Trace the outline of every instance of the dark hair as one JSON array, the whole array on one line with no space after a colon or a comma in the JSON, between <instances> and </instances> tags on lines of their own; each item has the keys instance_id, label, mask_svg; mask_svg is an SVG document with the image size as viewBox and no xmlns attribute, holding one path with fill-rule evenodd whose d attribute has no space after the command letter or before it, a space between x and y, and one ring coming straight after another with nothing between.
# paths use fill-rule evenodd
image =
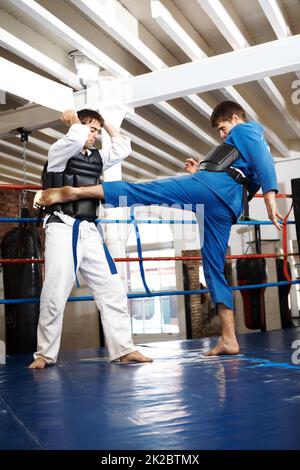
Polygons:
<instances>
[{"instance_id":1,"label":"dark hair","mask_svg":"<svg viewBox=\"0 0 300 470\"><path fill-rule=\"evenodd\" d=\"M93 120L95 120L99 122L102 128L104 124L104 120L102 117L98 112L90 109L83 109L77 112L78 117L82 124L85 124L90 122Z\"/></svg>"},{"instance_id":2,"label":"dark hair","mask_svg":"<svg viewBox=\"0 0 300 470\"><path fill-rule=\"evenodd\" d=\"M230 121L235 113L238 117L246 121L247 120L245 111L238 103L231 101L223 101L216 106L212 113L210 119L211 127L216 128L219 122L224 121Z\"/></svg>"}]
</instances>

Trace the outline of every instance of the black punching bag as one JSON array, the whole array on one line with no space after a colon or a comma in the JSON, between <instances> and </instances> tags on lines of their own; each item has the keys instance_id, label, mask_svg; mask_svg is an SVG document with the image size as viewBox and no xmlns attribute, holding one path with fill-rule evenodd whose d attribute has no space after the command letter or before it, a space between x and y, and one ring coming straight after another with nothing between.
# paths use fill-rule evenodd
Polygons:
<instances>
[{"instance_id":1,"label":"black punching bag","mask_svg":"<svg viewBox=\"0 0 300 470\"><path fill-rule=\"evenodd\" d=\"M280 311L281 322L282 328L289 328L294 326L292 320L291 316L291 312L288 303L288 298L291 286L290 284L286 284L288 285L278 286L279 299ZM277 258L276 261L277 281L287 281L284 271L284 260L280 258ZM291 277L291 270L289 262L287 265L289 274Z\"/></svg>"},{"instance_id":2,"label":"black punching bag","mask_svg":"<svg viewBox=\"0 0 300 470\"><path fill-rule=\"evenodd\" d=\"M300 178L296 178L298 179L292 179L291 181L292 195L293 201L294 215L296 227L296 231L298 244L298 248L300 251Z\"/></svg>"},{"instance_id":3,"label":"black punching bag","mask_svg":"<svg viewBox=\"0 0 300 470\"><path fill-rule=\"evenodd\" d=\"M29 304L10 304L5 306L6 345L8 354L23 353L32 352L36 351L37 335L37 327L39 315L39 304ZM4 295L6 299L10 299L40 297L42 282L42 270L40 264L3 264L3 273ZM27 258L42 258L41 242L36 227L32 224L26 224L24 223L6 233L1 244L2 258L14 258L18 259ZM23 211L22 218L26 214Z\"/></svg>"},{"instance_id":4,"label":"black punching bag","mask_svg":"<svg viewBox=\"0 0 300 470\"><path fill-rule=\"evenodd\" d=\"M254 289L242 290L240 291L243 300L244 318L245 326L250 329L260 329L265 332L266 328L265 307L264 298L264 294L265 288L258 288ZM243 259L238 259L236 263L237 277L238 285L244 285L261 284L266 283L267 278L266 267L266 260L263 258L247 258Z\"/></svg>"}]
</instances>

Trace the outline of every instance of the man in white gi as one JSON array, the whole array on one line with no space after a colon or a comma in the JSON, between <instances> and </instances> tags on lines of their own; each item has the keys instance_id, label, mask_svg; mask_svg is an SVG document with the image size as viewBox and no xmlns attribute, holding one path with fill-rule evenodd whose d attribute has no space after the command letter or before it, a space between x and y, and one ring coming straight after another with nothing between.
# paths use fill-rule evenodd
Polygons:
<instances>
[{"instance_id":1,"label":"man in white gi","mask_svg":"<svg viewBox=\"0 0 300 470\"><path fill-rule=\"evenodd\" d=\"M149 362L153 361L137 351L132 341L130 318L127 308L127 299L123 284L108 250L94 223L97 216L97 202L92 199L86 199L74 203L58 204L46 207L45 278L41 295L37 350L34 354L34 361L29 368L41 369L48 365L56 363L60 345L64 308L74 283L77 268L88 284L100 312L108 352L111 360L119 360L123 362ZM48 154L48 161L43 174L43 188L62 187L67 184L74 186L98 184L103 169L108 169L128 156L131 150L130 139L122 135L102 118L96 111L85 109L80 111L68 110L62 114L62 121L70 127L68 133L52 145ZM102 126L111 137L111 147L99 151L93 148L97 136Z\"/></svg>"}]
</instances>

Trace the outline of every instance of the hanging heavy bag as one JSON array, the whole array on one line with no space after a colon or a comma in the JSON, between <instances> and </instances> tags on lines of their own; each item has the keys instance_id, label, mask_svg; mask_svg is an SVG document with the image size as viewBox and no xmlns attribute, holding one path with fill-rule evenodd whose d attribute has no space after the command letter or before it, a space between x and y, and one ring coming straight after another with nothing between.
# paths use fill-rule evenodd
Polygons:
<instances>
[{"instance_id":1,"label":"hanging heavy bag","mask_svg":"<svg viewBox=\"0 0 300 470\"><path fill-rule=\"evenodd\" d=\"M300 251L300 178L296 178L291 180L292 195L294 212L295 225L297 237L298 244L298 248Z\"/></svg>"},{"instance_id":2,"label":"hanging heavy bag","mask_svg":"<svg viewBox=\"0 0 300 470\"><path fill-rule=\"evenodd\" d=\"M289 293L291 288L291 283L286 285L278 286L279 301L280 311L281 324L282 328L289 328L294 326L292 320L291 315L291 311L289 307L288 300ZM277 281L286 281L286 277L284 271L284 260L280 258L277 258L276 261ZM288 271L291 277L291 270L289 262L288 265Z\"/></svg>"},{"instance_id":3,"label":"hanging heavy bag","mask_svg":"<svg viewBox=\"0 0 300 470\"><path fill-rule=\"evenodd\" d=\"M36 351L37 333L37 327L39 316L39 304L25 303L27 304L10 304L5 306L6 345L8 354L23 353L32 352ZM6 299L11 299L40 297L42 282L42 269L40 264L3 264L3 273L4 295ZM21 223L18 227L7 232L3 238L1 245L2 258L13 258L17 259L30 258L41 258L42 251L40 238L34 224ZM30 216L27 210L22 209L21 218Z\"/></svg>"},{"instance_id":4,"label":"hanging heavy bag","mask_svg":"<svg viewBox=\"0 0 300 470\"><path fill-rule=\"evenodd\" d=\"M265 309L264 296L265 288L258 288L254 289L242 290L240 292L242 296L243 302L244 318L245 326L250 329L260 329L265 332L266 326ZM266 283L267 278L266 267L266 261L264 258L252 259L246 258L244 259L238 259L236 265L238 285L249 285Z\"/></svg>"}]
</instances>

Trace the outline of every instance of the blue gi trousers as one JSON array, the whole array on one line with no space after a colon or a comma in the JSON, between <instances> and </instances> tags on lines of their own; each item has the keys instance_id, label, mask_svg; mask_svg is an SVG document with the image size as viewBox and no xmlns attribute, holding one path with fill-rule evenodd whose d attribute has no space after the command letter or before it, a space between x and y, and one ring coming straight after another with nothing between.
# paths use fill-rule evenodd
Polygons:
<instances>
[{"instance_id":1,"label":"blue gi trousers","mask_svg":"<svg viewBox=\"0 0 300 470\"><path fill-rule=\"evenodd\" d=\"M198 172L196 178L192 176L187 176L164 179L143 183L131 183L120 181L102 183L105 197L105 203L113 207L140 205L176 205L184 209L189 205L191 210L197 214L196 208L197 204L204 204L204 238L202 248L203 266L206 282L211 294L212 299L215 304L222 303L228 308L233 309L232 293L226 281L224 273L225 257L232 224L236 222L236 215L230 206L230 200L227 205L223 197L222 199L204 183L204 176L202 182ZM241 186L225 174L226 181L228 185L228 178L232 181L232 185L236 187L237 192L241 196ZM203 238L203 233L199 235Z\"/></svg>"}]
</instances>

